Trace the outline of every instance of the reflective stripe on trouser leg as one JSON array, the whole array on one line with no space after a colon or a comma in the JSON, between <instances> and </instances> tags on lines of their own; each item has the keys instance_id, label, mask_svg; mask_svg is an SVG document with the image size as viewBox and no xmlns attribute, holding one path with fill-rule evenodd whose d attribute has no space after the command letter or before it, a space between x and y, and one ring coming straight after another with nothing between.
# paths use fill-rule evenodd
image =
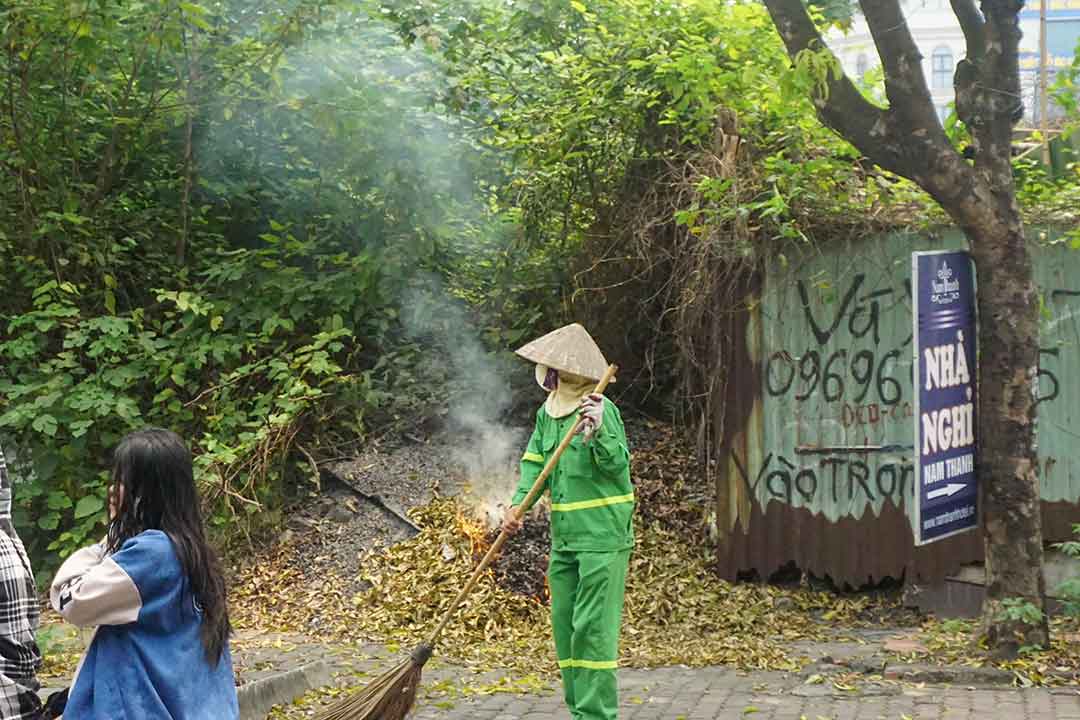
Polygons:
<instances>
[{"instance_id":1,"label":"reflective stripe on trouser leg","mask_svg":"<svg viewBox=\"0 0 1080 720\"><path fill-rule=\"evenodd\" d=\"M572 663L573 613L579 579L577 557L572 553L562 553L551 551L549 567L550 604L554 639L562 677L565 702L574 720L580 719L575 709L574 686L576 669Z\"/></svg>"},{"instance_id":2,"label":"reflective stripe on trouser leg","mask_svg":"<svg viewBox=\"0 0 1080 720\"><path fill-rule=\"evenodd\" d=\"M577 582L573 595L572 627L569 632L556 626L557 648L564 676L564 689L573 717L582 720L615 720L618 716L618 695L616 671L626 575L630 550L613 552L552 553L553 575L563 574L565 582L576 576ZM565 588L552 581L553 624L565 622L566 614L563 602L556 602L556 592ZM570 653L559 647L559 637L565 645L566 635L570 635ZM565 687L567 679L573 684L571 690Z\"/></svg>"},{"instance_id":3,"label":"reflective stripe on trouser leg","mask_svg":"<svg viewBox=\"0 0 1080 720\"><path fill-rule=\"evenodd\" d=\"M582 720L616 720L618 716L618 692L616 670L619 653L619 640L626 576L630 550L602 553L579 553L579 582L574 611L573 657L577 663L574 680L576 710Z\"/></svg>"}]
</instances>

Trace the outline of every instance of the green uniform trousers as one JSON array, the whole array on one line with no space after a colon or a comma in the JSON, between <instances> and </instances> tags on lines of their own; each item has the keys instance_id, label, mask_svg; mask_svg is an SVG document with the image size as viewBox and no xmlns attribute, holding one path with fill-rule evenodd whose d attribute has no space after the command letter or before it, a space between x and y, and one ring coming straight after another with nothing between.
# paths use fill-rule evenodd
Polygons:
<instances>
[{"instance_id":1,"label":"green uniform trousers","mask_svg":"<svg viewBox=\"0 0 1080 720\"><path fill-rule=\"evenodd\" d=\"M574 720L615 720L618 716L618 691L616 673L618 662L620 629L626 577L631 549L611 552L583 552L551 551L549 567L553 632L562 678L566 703Z\"/></svg>"}]
</instances>

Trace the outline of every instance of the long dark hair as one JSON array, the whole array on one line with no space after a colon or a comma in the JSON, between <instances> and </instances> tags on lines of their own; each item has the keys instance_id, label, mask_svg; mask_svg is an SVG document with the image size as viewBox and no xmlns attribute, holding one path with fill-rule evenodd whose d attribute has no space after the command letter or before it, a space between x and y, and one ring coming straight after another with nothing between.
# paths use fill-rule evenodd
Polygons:
<instances>
[{"instance_id":1,"label":"long dark hair","mask_svg":"<svg viewBox=\"0 0 1080 720\"><path fill-rule=\"evenodd\" d=\"M128 540L147 530L155 529L163 532L171 539L195 601L202 612L201 638L208 661L214 666L220 661L230 631L224 577L217 557L206 539L199 499L194 480L191 455L181 438L173 432L158 428L148 428L126 435L115 450L113 460L113 491L122 486L123 494L108 527L107 552L114 553Z\"/></svg>"}]
</instances>

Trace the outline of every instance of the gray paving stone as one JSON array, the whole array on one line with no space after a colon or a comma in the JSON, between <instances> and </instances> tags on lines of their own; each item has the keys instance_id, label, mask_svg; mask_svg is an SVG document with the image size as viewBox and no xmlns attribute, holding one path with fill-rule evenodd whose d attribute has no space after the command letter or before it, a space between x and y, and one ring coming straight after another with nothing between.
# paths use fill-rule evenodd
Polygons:
<instances>
[{"instance_id":1,"label":"gray paving stone","mask_svg":"<svg viewBox=\"0 0 1080 720\"><path fill-rule=\"evenodd\" d=\"M1080 688L1018 689L1005 685L972 689L964 685L945 686L859 679L856 694L837 690L828 678L821 684L805 685L806 676L773 672L747 673L725 668L669 668L620 670L620 720L819 720L901 720L905 715L913 720L1080 720ZM438 696L423 699L410 720L570 720L557 681L553 681L547 690L538 695ZM240 652L243 680L251 683L267 672L273 673L321 660L334 667L336 649L311 643L291 642L292 652L282 652L272 638L258 638L267 642ZM442 681L486 684L510 675L506 672L477 673L436 659L425 668L424 681L431 686ZM376 674L401 657L376 646L362 648L366 658L350 666Z\"/></svg>"},{"instance_id":2,"label":"gray paving stone","mask_svg":"<svg viewBox=\"0 0 1080 720\"><path fill-rule=\"evenodd\" d=\"M905 715L914 720L1080 720L1080 695L1074 690L1050 689L975 689L926 686L909 688L893 683L861 683L859 693L839 693L829 685L812 693L799 692L806 688L803 678L772 673L740 673L722 668L689 669L671 668L651 670L625 670L620 673L621 697L620 720L812 720L901 720ZM415 717L424 720L570 720L555 687L547 695L512 698L479 698L444 710L431 707L422 707ZM492 716L486 709L498 704L498 713Z\"/></svg>"}]
</instances>

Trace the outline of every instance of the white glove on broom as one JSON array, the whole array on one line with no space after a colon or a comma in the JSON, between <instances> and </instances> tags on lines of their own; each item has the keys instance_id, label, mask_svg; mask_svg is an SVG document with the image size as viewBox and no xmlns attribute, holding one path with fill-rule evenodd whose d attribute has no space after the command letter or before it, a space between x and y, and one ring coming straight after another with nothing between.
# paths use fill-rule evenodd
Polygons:
<instances>
[{"instance_id":1,"label":"white glove on broom","mask_svg":"<svg viewBox=\"0 0 1080 720\"><path fill-rule=\"evenodd\" d=\"M598 394L591 394L582 399L581 406L581 417L585 421L582 426L583 440L587 444L595 433L601 426L603 421L604 407L604 403L603 396Z\"/></svg>"}]
</instances>

